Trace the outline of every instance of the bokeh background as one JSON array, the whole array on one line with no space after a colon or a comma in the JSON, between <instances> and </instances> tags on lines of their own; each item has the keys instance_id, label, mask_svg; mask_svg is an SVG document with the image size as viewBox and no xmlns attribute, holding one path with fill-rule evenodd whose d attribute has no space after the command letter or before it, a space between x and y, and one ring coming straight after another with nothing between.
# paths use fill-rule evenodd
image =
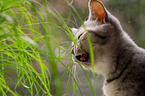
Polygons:
<instances>
[{"instance_id":1,"label":"bokeh background","mask_svg":"<svg viewBox=\"0 0 145 96\"><path fill-rule=\"evenodd\" d=\"M13 92L9 92L9 87L14 93L18 94L15 96L50 96L44 92L45 88L41 91L41 88L38 83L36 88L33 84L30 87L28 83L32 80L31 79L27 81L28 75L24 74L20 79L19 76L22 69L18 70L17 71L17 67L11 66L9 62L4 62L5 58L11 62L18 64L19 63L26 64L28 63L29 66L30 62L34 69L32 70L25 70L29 73L32 71L30 77L32 76L36 77L36 81L41 84L41 82L37 76L41 77L43 68L39 65L45 65L43 69L51 70L45 72L50 79L46 80L44 84L48 84L50 92L53 96L93 96L92 89L91 90L90 83L86 76L85 72L86 72L91 82L95 94L94 96L101 96L102 94L103 77L97 73L94 77L91 71L82 69L79 64L73 63L72 59L71 50L72 44L71 46L72 39L69 34L69 28L74 28L72 27L78 28L82 24L81 20L85 21L88 17L89 12L88 7L88 0L36 0L30 1L32 0L26 0L22 1L24 3L23 7L27 9L25 14L21 14L25 12L23 12L23 8L19 9L19 3L14 7L12 2L16 2L22 0L10 0L11 2L7 2L3 0L0 3L0 32L1 48L0 50L1 54L0 59L1 67L0 65L1 71L0 77L5 79L1 79L0 95L14 96ZM145 0L99 0L103 2L106 7L113 15L119 19L123 28L137 44L141 47L145 48ZM29 50L33 51L24 55L30 55L31 59L27 59L25 63L23 63L23 58L16 54L23 54L23 52L20 52L13 51L16 58L10 57L12 53L5 53L10 49L15 50L21 47L15 48L15 45L12 45L12 41L7 41L6 37L10 35L13 39L13 34L11 35L6 33L11 33L17 29L14 29L21 25L21 30L17 30L19 34L22 31L25 36L20 36L24 39L15 38L16 42L21 43L19 44L25 47L22 49L26 51ZM12 28L10 27L6 30L2 30L6 25L10 25L13 21L15 22L14 27L12 32L7 30ZM36 52L40 53L40 55L42 62L40 63L37 59L33 58L33 54L38 53ZM47 53L50 47L53 51L51 55ZM45 40L45 34L49 36L46 38L50 38L50 42L47 42L47 39ZM11 67L3 67L3 62L7 64L7 65ZM74 77L78 85L77 84L77 88L74 82ZM49 29L50 33L44 33ZM40 90L36 90L37 87L40 87ZM8 87L3 87L3 85L8 85ZM15 59L18 58L16 61L21 61L19 62L15 62ZM44 85L42 83L42 89L43 89ZM28 43L23 43L25 40ZM21 78L26 79L26 81L21 79ZM26 67L21 65L24 69ZM72 77L71 71L74 75ZM54 59L60 60L59 62ZM23 42L18 42L22 40ZM39 50L35 52L34 50ZM16 15L12 14L16 13ZM75 86L76 88L74 92Z\"/></svg>"}]
</instances>

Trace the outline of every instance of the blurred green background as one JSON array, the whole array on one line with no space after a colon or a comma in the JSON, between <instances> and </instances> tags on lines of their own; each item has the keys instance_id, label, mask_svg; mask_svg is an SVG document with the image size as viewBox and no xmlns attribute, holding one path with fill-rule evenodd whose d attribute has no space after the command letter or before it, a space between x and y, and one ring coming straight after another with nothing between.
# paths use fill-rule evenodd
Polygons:
<instances>
[{"instance_id":1,"label":"blurred green background","mask_svg":"<svg viewBox=\"0 0 145 96\"><path fill-rule=\"evenodd\" d=\"M71 49L71 42L75 40L69 28L73 27L78 28L82 23L78 16L79 15L83 21L87 20L88 14L88 0L0 0L0 95L3 96L67 96L102 96L102 91L103 77L100 75L93 76L91 72L83 69L80 64L74 64L72 60ZM119 19L124 29L139 46L145 48L145 17L145 0L99 0L102 1L108 10L115 16Z\"/></svg>"}]
</instances>

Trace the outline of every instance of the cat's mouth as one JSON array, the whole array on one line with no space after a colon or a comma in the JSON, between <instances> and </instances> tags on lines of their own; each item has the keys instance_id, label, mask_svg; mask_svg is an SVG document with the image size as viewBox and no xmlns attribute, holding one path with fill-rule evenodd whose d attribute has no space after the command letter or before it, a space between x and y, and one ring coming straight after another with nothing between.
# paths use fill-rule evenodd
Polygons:
<instances>
[{"instance_id":1,"label":"cat's mouth","mask_svg":"<svg viewBox=\"0 0 145 96\"><path fill-rule=\"evenodd\" d=\"M88 53L83 54L74 56L81 62L87 62L89 58L89 57Z\"/></svg>"}]
</instances>

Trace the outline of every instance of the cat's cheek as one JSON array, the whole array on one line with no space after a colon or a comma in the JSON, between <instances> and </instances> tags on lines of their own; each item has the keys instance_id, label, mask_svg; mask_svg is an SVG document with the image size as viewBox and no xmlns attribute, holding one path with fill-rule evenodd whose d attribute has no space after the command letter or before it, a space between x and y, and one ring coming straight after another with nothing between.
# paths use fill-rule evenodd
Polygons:
<instances>
[{"instance_id":1,"label":"cat's cheek","mask_svg":"<svg viewBox=\"0 0 145 96\"><path fill-rule=\"evenodd\" d=\"M85 41L81 41L81 44L80 42L82 50L87 53L90 53L89 49L90 51L89 45L87 40L83 40Z\"/></svg>"}]
</instances>

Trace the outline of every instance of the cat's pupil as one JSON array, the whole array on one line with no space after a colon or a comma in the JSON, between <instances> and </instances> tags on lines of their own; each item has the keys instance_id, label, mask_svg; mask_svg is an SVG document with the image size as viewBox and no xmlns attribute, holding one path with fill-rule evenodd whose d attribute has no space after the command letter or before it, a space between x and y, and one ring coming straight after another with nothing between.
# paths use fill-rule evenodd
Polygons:
<instances>
[{"instance_id":1,"label":"cat's pupil","mask_svg":"<svg viewBox=\"0 0 145 96\"><path fill-rule=\"evenodd\" d=\"M81 37L83 33L79 35L78 38L79 40L80 38Z\"/></svg>"}]
</instances>

